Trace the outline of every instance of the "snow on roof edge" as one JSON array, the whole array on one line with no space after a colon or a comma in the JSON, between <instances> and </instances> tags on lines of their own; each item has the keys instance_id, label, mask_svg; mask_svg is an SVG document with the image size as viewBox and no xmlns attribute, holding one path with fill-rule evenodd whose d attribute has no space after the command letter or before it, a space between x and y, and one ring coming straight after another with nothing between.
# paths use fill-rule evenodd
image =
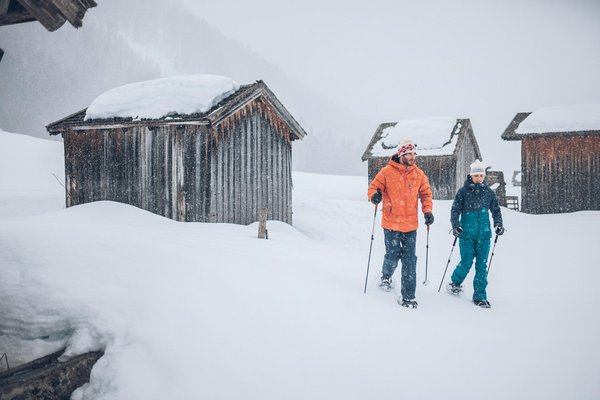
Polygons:
<instances>
[{"instance_id":1,"label":"snow on roof edge","mask_svg":"<svg viewBox=\"0 0 600 400\"><path fill-rule=\"evenodd\" d=\"M187 75L164 78L132 83L108 90L97 97L86 110L84 121L96 119L122 118L145 119L158 119L178 114L185 115L200 113L205 113L222 100L238 90L241 86L232 79L217 75Z\"/></svg>"},{"instance_id":2,"label":"snow on roof edge","mask_svg":"<svg viewBox=\"0 0 600 400\"><path fill-rule=\"evenodd\" d=\"M533 112L522 121L515 130L514 133L518 135L569 132L594 131L600 131L600 103L592 103L588 104L560 106L541 108Z\"/></svg>"},{"instance_id":3,"label":"snow on roof edge","mask_svg":"<svg viewBox=\"0 0 600 400\"><path fill-rule=\"evenodd\" d=\"M395 153L398 143L405 139L411 139L417 144L417 154L423 156L446 155L452 155L456 146L458 138L457 134L460 130L462 126L458 118L440 117L432 117L434 118L412 119L401 120L393 126L384 127L381 131L380 137L373 145L370 152L372 157L390 157Z\"/></svg>"}]
</instances>

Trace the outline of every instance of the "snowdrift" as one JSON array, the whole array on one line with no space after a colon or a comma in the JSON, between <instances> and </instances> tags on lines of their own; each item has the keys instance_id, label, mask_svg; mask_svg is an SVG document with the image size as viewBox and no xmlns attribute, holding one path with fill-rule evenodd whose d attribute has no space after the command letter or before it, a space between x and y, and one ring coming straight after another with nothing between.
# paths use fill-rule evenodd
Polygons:
<instances>
[{"instance_id":1,"label":"snowdrift","mask_svg":"<svg viewBox=\"0 0 600 400\"><path fill-rule=\"evenodd\" d=\"M106 353L93 368L90 383L75 392L73 399L163 399L167 398L254 399L395 399L484 398L599 399L600 347L597 343L600 329L596 236L600 212L531 216L503 209L507 233L498 240L489 279L489 311L471 305L471 274L461 299L437 291L451 248L448 201L434 202L435 224L431 227L428 273L430 284L424 287L426 231L421 227L418 233L418 310L408 310L397 306L398 286L393 294L381 292L376 287L384 251L381 229L376 229L367 295L363 290L374 207L366 201L367 178L294 173L294 227L269 220L269 240L256 240L257 226L175 222L123 204L100 202L64 209L61 187L48 171L61 167L62 151L59 144L1 132L0 187L27 186L13 193L2 190L1 202L12 210L0 213L0 350L21 363L66 345L66 357L101 348ZM459 260L455 250L450 268Z\"/></svg>"}]
</instances>

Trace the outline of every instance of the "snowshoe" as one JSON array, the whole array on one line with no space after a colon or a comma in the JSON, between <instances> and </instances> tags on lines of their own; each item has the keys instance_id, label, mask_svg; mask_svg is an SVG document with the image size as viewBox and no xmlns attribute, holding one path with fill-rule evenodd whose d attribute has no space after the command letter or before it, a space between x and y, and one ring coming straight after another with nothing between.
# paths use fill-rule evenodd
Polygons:
<instances>
[{"instance_id":1,"label":"snowshoe","mask_svg":"<svg viewBox=\"0 0 600 400\"><path fill-rule=\"evenodd\" d=\"M382 276L380 283L379 282L379 287L384 291L388 292L392 290L395 286L393 282L391 277L389 278L383 278Z\"/></svg>"},{"instance_id":2,"label":"snowshoe","mask_svg":"<svg viewBox=\"0 0 600 400\"><path fill-rule=\"evenodd\" d=\"M416 299L403 299L399 297L398 300L397 300L400 305L407 308L417 308L418 303L414 300Z\"/></svg>"},{"instance_id":3,"label":"snowshoe","mask_svg":"<svg viewBox=\"0 0 600 400\"><path fill-rule=\"evenodd\" d=\"M474 304L482 308L491 308L491 304L486 300L474 300Z\"/></svg>"},{"instance_id":4,"label":"snowshoe","mask_svg":"<svg viewBox=\"0 0 600 400\"><path fill-rule=\"evenodd\" d=\"M459 295L462 291L462 285L458 285L453 283L454 282L450 282L447 287L448 294L449 293L453 295Z\"/></svg>"}]
</instances>

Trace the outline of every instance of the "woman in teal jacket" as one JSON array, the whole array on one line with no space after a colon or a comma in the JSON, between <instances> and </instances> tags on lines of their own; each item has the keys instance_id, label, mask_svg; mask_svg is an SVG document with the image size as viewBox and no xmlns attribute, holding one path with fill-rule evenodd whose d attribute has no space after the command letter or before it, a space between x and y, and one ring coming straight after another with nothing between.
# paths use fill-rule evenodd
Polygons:
<instances>
[{"instance_id":1,"label":"woman in teal jacket","mask_svg":"<svg viewBox=\"0 0 600 400\"><path fill-rule=\"evenodd\" d=\"M501 211L495 194L484 181L485 177L485 166L477 159L470 167L470 173L464 185L457 193L451 209L451 221L454 236L459 238L461 259L452 274L448 289L453 295L462 292L462 285L475 259L475 269L473 301L478 306L487 308L491 307L486 295L487 280L487 261L490 247L491 231L489 217L489 212L491 211L496 234L501 236L504 232Z\"/></svg>"}]
</instances>

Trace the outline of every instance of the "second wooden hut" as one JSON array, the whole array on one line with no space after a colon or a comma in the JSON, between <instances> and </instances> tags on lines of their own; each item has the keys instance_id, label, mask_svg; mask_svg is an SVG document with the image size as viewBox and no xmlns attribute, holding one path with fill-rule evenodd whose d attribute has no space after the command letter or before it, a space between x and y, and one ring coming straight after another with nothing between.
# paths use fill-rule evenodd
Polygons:
<instances>
[{"instance_id":1,"label":"second wooden hut","mask_svg":"<svg viewBox=\"0 0 600 400\"><path fill-rule=\"evenodd\" d=\"M482 159L481 153L475 137L470 119L428 118L385 123L380 124L374 134L362 157L362 161L368 161L368 169L369 183L381 169L388 164L390 158L397 150L397 145L404 139L411 139L417 144L417 164L428 176L432 190L434 199L445 200L453 199L458 189L463 185L469 170L470 164L477 159Z\"/></svg>"},{"instance_id":2,"label":"second wooden hut","mask_svg":"<svg viewBox=\"0 0 600 400\"><path fill-rule=\"evenodd\" d=\"M521 193L521 211L534 214L562 213L583 210L600 210L600 104L548 107L531 112L517 113L502 135L503 140L521 140L521 168L522 172Z\"/></svg>"}]
</instances>

